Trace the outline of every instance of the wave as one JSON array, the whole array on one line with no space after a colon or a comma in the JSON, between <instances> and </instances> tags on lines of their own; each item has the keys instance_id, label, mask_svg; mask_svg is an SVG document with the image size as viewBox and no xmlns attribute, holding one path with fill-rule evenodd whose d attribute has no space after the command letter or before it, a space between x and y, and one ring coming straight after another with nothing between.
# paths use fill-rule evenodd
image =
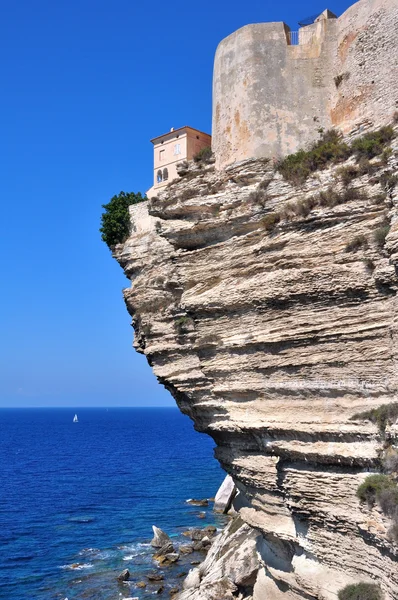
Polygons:
<instances>
[{"instance_id":1,"label":"wave","mask_svg":"<svg viewBox=\"0 0 398 600\"><path fill-rule=\"evenodd\" d=\"M89 563L73 563L69 565L63 565L59 568L61 569L66 570L81 570L93 568L93 564Z\"/></svg>"}]
</instances>

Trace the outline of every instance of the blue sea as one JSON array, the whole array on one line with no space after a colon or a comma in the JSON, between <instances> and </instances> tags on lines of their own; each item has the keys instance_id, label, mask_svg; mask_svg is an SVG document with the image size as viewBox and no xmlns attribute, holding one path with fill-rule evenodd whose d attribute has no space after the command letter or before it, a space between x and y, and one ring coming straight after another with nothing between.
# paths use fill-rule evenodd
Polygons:
<instances>
[{"instance_id":1,"label":"blue sea","mask_svg":"<svg viewBox=\"0 0 398 600\"><path fill-rule=\"evenodd\" d=\"M131 597L143 599L153 598L159 587L149 583L144 590L135 587L148 573L160 570L153 560L149 543L152 536L151 525L157 525L171 535L177 546L183 539L182 532L190 527L202 527L211 523L221 528L223 520L212 512L211 503L208 508L199 508L185 503L188 498L210 498L214 496L225 474L213 457L214 442L208 436L195 432L191 420L174 408L99 408L89 409L0 409L0 598L10 600L82 600L114 600ZM188 565L178 564L165 573L165 598L171 569L175 577L188 570ZM115 578L125 567L131 572L131 582L121 585ZM79 419L78 423L71 422L76 411Z\"/></svg>"}]
</instances>

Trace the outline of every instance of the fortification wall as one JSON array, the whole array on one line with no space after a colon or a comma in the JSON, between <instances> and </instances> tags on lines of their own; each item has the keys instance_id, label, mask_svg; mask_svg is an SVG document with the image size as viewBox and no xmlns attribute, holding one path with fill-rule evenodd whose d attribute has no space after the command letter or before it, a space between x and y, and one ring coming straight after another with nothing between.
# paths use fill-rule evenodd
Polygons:
<instances>
[{"instance_id":1,"label":"fortification wall","mask_svg":"<svg viewBox=\"0 0 398 600\"><path fill-rule=\"evenodd\" d=\"M218 168L251 157L279 157L295 151L317 138L319 128L340 127L346 134L390 122L398 100L397 53L396 39L398 6L397 0L360 0L338 19L325 19L302 30L308 43L293 46L288 43L289 28L282 23L262 23L245 26L223 40L218 47L215 59L213 83L213 147ZM345 78L336 89L335 78L342 74Z\"/></svg>"},{"instance_id":2,"label":"fortification wall","mask_svg":"<svg viewBox=\"0 0 398 600\"><path fill-rule=\"evenodd\" d=\"M334 63L334 76L342 75L346 77L337 88L333 84L331 102L329 109L332 125L340 128L345 134L354 133L368 127L377 127L390 122L394 111L398 109L398 0L362 0L349 8L338 20L338 24Z\"/></svg>"}]
</instances>

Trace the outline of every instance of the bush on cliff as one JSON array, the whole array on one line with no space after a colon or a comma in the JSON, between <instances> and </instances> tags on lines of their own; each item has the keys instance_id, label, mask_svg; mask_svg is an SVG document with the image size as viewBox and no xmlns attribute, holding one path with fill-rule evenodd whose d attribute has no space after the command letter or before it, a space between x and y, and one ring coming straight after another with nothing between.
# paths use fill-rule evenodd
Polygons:
<instances>
[{"instance_id":1,"label":"bush on cliff","mask_svg":"<svg viewBox=\"0 0 398 600\"><path fill-rule=\"evenodd\" d=\"M393 138L395 134L393 128L389 125L378 130L367 133L361 137L353 141L351 146L353 151L358 159L363 158L371 159L383 153L385 147Z\"/></svg>"},{"instance_id":2,"label":"bush on cliff","mask_svg":"<svg viewBox=\"0 0 398 600\"><path fill-rule=\"evenodd\" d=\"M369 172L372 166L367 161L383 153L389 143L395 135L394 129L389 125L378 130L370 132L355 140L349 145L343 141L342 134L336 130L332 129L325 132L320 131L321 135L320 139L311 145L308 150L301 149L279 161L276 166L277 170L282 174L285 179L294 185L302 184L312 172L325 168L329 165L344 161L354 154L359 165L357 169L353 167L348 167L344 170L339 172L347 183L357 175L363 174L365 164L369 166L364 171Z\"/></svg>"},{"instance_id":3,"label":"bush on cliff","mask_svg":"<svg viewBox=\"0 0 398 600\"><path fill-rule=\"evenodd\" d=\"M370 505L372 505L377 501L379 501L381 494L386 490L396 488L396 484L388 475L378 474L375 474L368 476L358 488L357 495L361 501L366 502Z\"/></svg>"},{"instance_id":4,"label":"bush on cliff","mask_svg":"<svg viewBox=\"0 0 398 600\"><path fill-rule=\"evenodd\" d=\"M288 156L277 163L277 169L283 176L287 180L294 184L299 184L304 182L311 173L324 168L330 163L335 163L347 159L351 154L349 146L342 141L342 135L335 130L330 130L321 133L320 139L312 145L308 151L301 149L297 152Z\"/></svg>"},{"instance_id":5,"label":"bush on cliff","mask_svg":"<svg viewBox=\"0 0 398 600\"><path fill-rule=\"evenodd\" d=\"M207 147L204 147L196 153L193 157L194 161L198 163L208 163L211 159L213 155L213 154L212 150L210 146L205 146Z\"/></svg>"},{"instance_id":6,"label":"bush on cliff","mask_svg":"<svg viewBox=\"0 0 398 600\"><path fill-rule=\"evenodd\" d=\"M346 587L339 591L338 596L339 600L382 600L383 596L381 590L377 585L368 583L360 582L362 583L347 585Z\"/></svg>"},{"instance_id":7,"label":"bush on cliff","mask_svg":"<svg viewBox=\"0 0 398 600\"><path fill-rule=\"evenodd\" d=\"M379 407L370 409L370 410L359 413L354 414L349 420L368 420L378 425L380 433L384 434L387 424L392 424L398 417L398 403L391 403L380 405Z\"/></svg>"},{"instance_id":8,"label":"bush on cliff","mask_svg":"<svg viewBox=\"0 0 398 600\"><path fill-rule=\"evenodd\" d=\"M119 194L112 197L109 203L102 205L105 210L101 216L101 225L100 230L102 239L111 250L117 244L125 241L129 234L130 230L130 223L129 206L135 204L148 200L146 196L142 196L140 192L136 193L132 192L126 193L122 191Z\"/></svg>"}]
</instances>

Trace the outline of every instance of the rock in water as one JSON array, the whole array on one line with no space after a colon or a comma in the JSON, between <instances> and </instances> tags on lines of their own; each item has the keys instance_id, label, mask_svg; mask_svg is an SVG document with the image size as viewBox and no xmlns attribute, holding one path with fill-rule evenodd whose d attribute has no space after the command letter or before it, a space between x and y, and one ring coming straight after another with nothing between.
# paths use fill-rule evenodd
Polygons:
<instances>
[{"instance_id":1,"label":"rock in water","mask_svg":"<svg viewBox=\"0 0 398 600\"><path fill-rule=\"evenodd\" d=\"M165 544L154 554L153 558L156 559L169 553L173 553L174 551L174 547L170 540L169 542Z\"/></svg>"},{"instance_id":2,"label":"rock in water","mask_svg":"<svg viewBox=\"0 0 398 600\"><path fill-rule=\"evenodd\" d=\"M179 549L181 554L191 554L194 550L192 545L181 545Z\"/></svg>"},{"instance_id":3,"label":"rock in water","mask_svg":"<svg viewBox=\"0 0 398 600\"><path fill-rule=\"evenodd\" d=\"M146 583L143 581L141 581L137 583L136 586L138 588L142 588L143 590L146 586Z\"/></svg>"},{"instance_id":4,"label":"rock in water","mask_svg":"<svg viewBox=\"0 0 398 600\"><path fill-rule=\"evenodd\" d=\"M154 533L154 537L151 541L151 545L156 548L161 548L167 544L172 543L170 537L164 532L159 528L155 526L152 526L153 531Z\"/></svg>"},{"instance_id":5,"label":"rock in water","mask_svg":"<svg viewBox=\"0 0 398 600\"><path fill-rule=\"evenodd\" d=\"M206 499L189 499L185 502L194 506L204 506L202 507L208 506L208 500Z\"/></svg>"},{"instance_id":6,"label":"rock in water","mask_svg":"<svg viewBox=\"0 0 398 600\"><path fill-rule=\"evenodd\" d=\"M227 513L231 506L232 501L236 493L236 487L234 482L231 476L227 475L217 492L214 503L214 509L216 512Z\"/></svg>"},{"instance_id":7,"label":"rock in water","mask_svg":"<svg viewBox=\"0 0 398 600\"><path fill-rule=\"evenodd\" d=\"M165 557L169 563L174 563L178 561L179 559L179 554L177 553L168 553Z\"/></svg>"},{"instance_id":8,"label":"rock in water","mask_svg":"<svg viewBox=\"0 0 398 600\"><path fill-rule=\"evenodd\" d=\"M128 581L130 578L130 573L128 569L124 569L117 577L117 580L121 582Z\"/></svg>"},{"instance_id":9,"label":"rock in water","mask_svg":"<svg viewBox=\"0 0 398 600\"><path fill-rule=\"evenodd\" d=\"M151 573L147 575L147 579L150 581L160 581L164 580L164 575L163 575L160 573Z\"/></svg>"}]
</instances>

